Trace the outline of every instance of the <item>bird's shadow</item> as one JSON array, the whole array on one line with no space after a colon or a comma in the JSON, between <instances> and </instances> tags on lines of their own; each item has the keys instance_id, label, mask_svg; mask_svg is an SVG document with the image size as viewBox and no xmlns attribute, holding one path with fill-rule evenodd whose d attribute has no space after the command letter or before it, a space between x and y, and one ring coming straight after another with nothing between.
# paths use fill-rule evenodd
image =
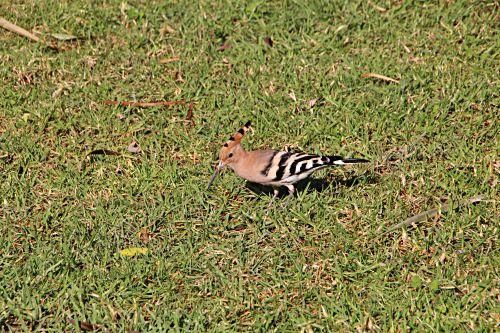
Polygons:
<instances>
[{"instance_id":1,"label":"bird's shadow","mask_svg":"<svg viewBox=\"0 0 500 333\"><path fill-rule=\"evenodd\" d=\"M327 178L307 178L295 184L296 190L294 194L296 197L299 193L308 192L306 193L318 192L318 193L322 192L332 185L334 188L343 187L352 187L364 184L376 184L379 177L373 174L368 175L363 175L351 176L348 178L340 180L331 180ZM274 191L272 187L250 182L246 182L246 188L258 195L273 195ZM281 187L280 192L278 197L281 198L288 196L288 191L285 187Z\"/></svg>"}]
</instances>

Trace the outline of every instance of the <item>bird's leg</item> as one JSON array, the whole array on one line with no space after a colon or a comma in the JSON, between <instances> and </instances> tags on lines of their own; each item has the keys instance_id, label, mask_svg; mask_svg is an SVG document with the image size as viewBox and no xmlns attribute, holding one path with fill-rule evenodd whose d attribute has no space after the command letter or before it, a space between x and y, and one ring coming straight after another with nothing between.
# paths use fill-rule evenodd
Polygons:
<instances>
[{"instance_id":1,"label":"bird's leg","mask_svg":"<svg viewBox=\"0 0 500 333\"><path fill-rule=\"evenodd\" d=\"M273 196L270 201L268 205L268 210L272 205L272 204L277 197L278 197L279 193L279 188L273 188L274 192Z\"/></svg>"},{"instance_id":2,"label":"bird's leg","mask_svg":"<svg viewBox=\"0 0 500 333\"><path fill-rule=\"evenodd\" d=\"M272 188L274 189L274 193L272 198L271 198L267 208L266 211L265 216L268 216L270 210L275 199L278 197L279 193L279 188Z\"/></svg>"},{"instance_id":3,"label":"bird's leg","mask_svg":"<svg viewBox=\"0 0 500 333\"><path fill-rule=\"evenodd\" d=\"M293 184L288 184L290 185L283 185L288 188L289 193L283 205L283 207L286 207L290 201L290 200L293 196L295 191L295 188Z\"/></svg>"}]
</instances>

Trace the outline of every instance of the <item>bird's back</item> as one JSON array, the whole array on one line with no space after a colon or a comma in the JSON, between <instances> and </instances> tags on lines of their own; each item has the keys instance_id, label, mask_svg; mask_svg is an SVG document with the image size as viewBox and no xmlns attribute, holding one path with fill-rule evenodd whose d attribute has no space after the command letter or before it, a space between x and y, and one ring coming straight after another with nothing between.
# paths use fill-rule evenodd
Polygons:
<instances>
[{"instance_id":1,"label":"bird's back","mask_svg":"<svg viewBox=\"0 0 500 333\"><path fill-rule=\"evenodd\" d=\"M246 152L246 156L241 162L237 163L233 166L234 171L240 176L250 181L267 185L273 185L277 186L285 184L292 184L307 177L313 172L329 165L333 165L334 161L340 159L340 157L328 157L302 153L295 153L283 151L265 150L258 150Z\"/></svg>"},{"instance_id":2,"label":"bird's back","mask_svg":"<svg viewBox=\"0 0 500 333\"><path fill-rule=\"evenodd\" d=\"M277 153L274 157L272 162L267 170L263 171L266 173L269 185L277 185L292 184L305 178L318 169L328 166L330 162L329 158L311 154L286 152L282 151Z\"/></svg>"}]
</instances>

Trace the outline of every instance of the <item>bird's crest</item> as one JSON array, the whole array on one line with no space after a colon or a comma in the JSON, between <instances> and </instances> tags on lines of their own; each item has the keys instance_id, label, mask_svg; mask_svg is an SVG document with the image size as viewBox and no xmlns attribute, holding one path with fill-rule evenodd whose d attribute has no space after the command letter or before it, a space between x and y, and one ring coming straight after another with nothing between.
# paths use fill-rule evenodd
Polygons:
<instances>
[{"instance_id":1,"label":"bird's crest","mask_svg":"<svg viewBox=\"0 0 500 333\"><path fill-rule=\"evenodd\" d=\"M251 121L247 121L243 127L238 130L235 134L230 137L228 141L224 143L223 147L230 147L235 145L236 144L240 144L243 137L248 131L249 130L251 125Z\"/></svg>"}]
</instances>

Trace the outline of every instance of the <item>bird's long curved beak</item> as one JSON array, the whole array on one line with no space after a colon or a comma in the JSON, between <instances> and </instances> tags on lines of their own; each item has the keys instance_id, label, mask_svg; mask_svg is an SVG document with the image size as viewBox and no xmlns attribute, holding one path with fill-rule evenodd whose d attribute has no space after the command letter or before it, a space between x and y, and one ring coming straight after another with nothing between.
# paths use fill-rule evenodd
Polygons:
<instances>
[{"instance_id":1,"label":"bird's long curved beak","mask_svg":"<svg viewBox=\"0 0 500 333\"><path fill-rule=\"evenodd\" d=\"M211 178L210 179L209 183L207 187L207 191L208 190L223 167L223 166L222 162L219 161L218 165L217 165L213 174Z\"/></svg>"}]
</instances>

